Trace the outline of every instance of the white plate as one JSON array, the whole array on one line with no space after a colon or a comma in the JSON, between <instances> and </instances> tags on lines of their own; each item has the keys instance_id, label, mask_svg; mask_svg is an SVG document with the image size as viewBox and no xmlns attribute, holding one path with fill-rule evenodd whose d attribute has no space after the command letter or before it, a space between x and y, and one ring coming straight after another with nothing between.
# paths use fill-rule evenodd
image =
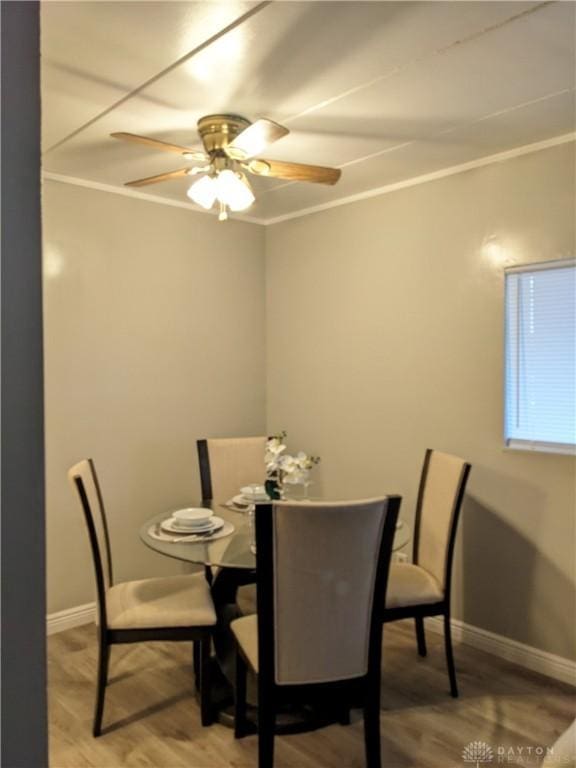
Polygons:
<instances>
[{"instance_id":1,"label":"white plate","mask_svg":"<svg viewBox=\"0 0 576 768\"><path fill-rule=\"evenodd\" d=\"M212 517L210 519L196 525L190 525L186 523L183 523L179 520L173 517L170 518L171 523L176 530L176 527L179 531L192 533L197 532L202 532L206 530L210 530L213 526Z\"/></svg>"},{"instance_id":2,"label":"white plate","mask_svg":"<svg viewBox=\"0 0 576 768\"><path fill-rule=\"evenodd\" d=\"M226 520L223 525L215 531L210 533L202 534L183 535L179 533L175 536L160 529L156 524L151 526L148 530L148 536L159 541L165 542L187 544L199 544L206 545L213 541L230 535L235 529L234 525Z\"/></svg>"},{"instance_id":3,"label":"white plate","mask_svg":"<svg viewBox=\"0 0 576 768\"><path fill-rule=\"evenodd\" d=\"M250 486L245 486L240 489L240 494L246 499L252 501L268 501L268 496L263 485L259 486L255 486L260 489L257 493L252 492Z\"/></svg>"},{"instance_id":4,"label":"white plate","mask_svg":"<svg viewBox=\"0 0 576 768\"><path fill-rule=\"evenodd\" d=\"M179 525L177 520L172 517L161 522L160 526L162 530L172 533L195 535L193 534L213 532L224 526L224 520L221 518L213 515L205 525L201 526L196 526L192 529L188 526L183 526Z\"/></svg>"},{"instance_id":5,"label":"white plate","mask_svg":"<svg viewBox=\"0 0 576 768\"><path fill-rule=\"evenodd\" d=\"M252 504L256 504L271 503L271 498L253 500L254 499L248 499L242 495L235 495L231 500L232 504L245 509Z\"/></svg>"}]
</instances>

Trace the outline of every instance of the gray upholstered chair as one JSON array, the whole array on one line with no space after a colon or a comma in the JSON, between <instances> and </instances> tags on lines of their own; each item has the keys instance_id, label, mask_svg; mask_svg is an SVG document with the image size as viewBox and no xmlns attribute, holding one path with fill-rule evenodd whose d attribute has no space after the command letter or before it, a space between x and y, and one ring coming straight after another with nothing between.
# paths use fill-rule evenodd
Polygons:
<instances>
[{"instance_id":1,"label":"gray upholstered chair","mask_svg":"<svg viewBox=\"0 0 576 768\"><path fill-rule=\"evenodd\" d=\"M232 622L231 627L237 642L235 724L236 738L246 734L246 679L247 665L256 673L258 682L259 768L272 768L276 714L281 703L329 702L338 713L346 712L351 706L362 706L364 710L366 761L369 768L380 768L380 677L383 603L374 596L385 592L400 497L391 497L344 503L309 503L275 502L273 506L259 507L256 512L257 574L258 615L245 616Z\"/></svg>"},{"instance_id":2,"label":"gray upholstered chair","mask_svg":"<svg viewBox=\"0 0 576 768\"><path fill-rule=\"evenodd\" d=\"M99 653L96 701L93 729L93 736L100 736L111 645L144 641L192 641L200 650L198 655L197 686L200 691L202 725L210 725L209 684L211 629L216 623L216 615L208 584L203 573L197 574L139 580L114 584L109 539L104 503L93 461L86 458L69 469L68 478L80 501L88 531L94 564L97 589L97 620L99 632Z\"/></svg>"},{"instance_id":3,"label":"gray upholstered chair","mask_svg":"<svg viewBox=\"0 0 576 768\"><path fill-rule=\"evenodd\" d=\"M223 503L239 493L241 487L254 483L263 484L265 480L265 468L264 459L267 436L249 437L202 439L197 441L202 495L203 500L212 500Z\"/></svg>"},{"instance_id":4,"label":"gray upholstered chair","mask_svg":"<svg viewBox=\"0 0 576 768\"><path fill-rule=\"evenodd\" d=\"M442 615L444 619L445 650L449 675L451 696L458 697L458 692L451 638L450 611L452 565L458 521L471 465L458 457L428 448L425 455L417 501L413 550L413 563L393 563L391 567L384 616L384 623L407 618L415 618L418 651L421 656L426 656L426 645L424 627L424 617Z\"/></svg>"}]
</instances>

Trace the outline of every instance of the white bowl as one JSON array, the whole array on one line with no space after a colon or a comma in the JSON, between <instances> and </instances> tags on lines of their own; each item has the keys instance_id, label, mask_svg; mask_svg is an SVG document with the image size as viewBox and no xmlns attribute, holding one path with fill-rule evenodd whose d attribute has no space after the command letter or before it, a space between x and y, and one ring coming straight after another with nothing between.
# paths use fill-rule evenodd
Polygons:
<instances>
[{"instance_id":1,"label":"white bowl","mask_svg":"<svg viewBox=\"0 0 576 768\"><path fill-rule=\"evenodd\" d=\"M172 517L176 520L179 526L183 527L194 528L200 526L205 526L212 516L214 512L210 509L202 508L183 508L172 513Z\"/></svg>"}]
</instances>

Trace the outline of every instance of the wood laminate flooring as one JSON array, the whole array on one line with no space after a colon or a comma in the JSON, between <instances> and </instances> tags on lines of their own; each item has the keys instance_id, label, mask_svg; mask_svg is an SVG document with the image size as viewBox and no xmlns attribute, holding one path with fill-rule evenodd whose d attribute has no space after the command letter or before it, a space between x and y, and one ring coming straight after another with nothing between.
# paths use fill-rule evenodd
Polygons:
<instances>
[{"instance_id":1,"label":"wood laminate flooring","mask_svg":"<svg viewBox=\"0 0 576 768\"><path fill-rule=\"evenodd\" d=\"M133 766L152 768L249 768L257 766L257 738L253 735L236 742L230 729L220 725L201 728L198 708L194 695L190 645L154 643L112 647L109 688L106 697L103 735L95 740L91 734L97 649L95 626L87 625L49 637L50 768L127 768ZM483 741L493 749L493 761L479 766L510 765L532 768L543 762L539 750L550 746L576 715L575 689L464 645L455 648L461 698L454 700L449 696L441 636L427 631L428 658L422 659L417 656L412 622L400 622L385 627L381 714L382 768L476 768L476 763L464 762L462 751L472 741ZM351 726L334 725L308 734L276 737L275 768L364 768L363 728L360 713L354 711Z\"/></svg>"}]
</instances>

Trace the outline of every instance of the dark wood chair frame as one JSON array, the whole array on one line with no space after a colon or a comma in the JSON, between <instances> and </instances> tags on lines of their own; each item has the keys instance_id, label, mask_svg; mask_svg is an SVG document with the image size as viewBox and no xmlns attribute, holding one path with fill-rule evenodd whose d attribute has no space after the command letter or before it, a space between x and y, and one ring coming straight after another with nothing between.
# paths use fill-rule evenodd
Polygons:
<instances>
[{"instance_id":1,"label":"dark wood chair frame","mask_svg":"<svg viewBox=\"0 0 576 768\"><path fill-rule=\"evenodd\" d=\"M212 491L212 485L210 463L207 439L198 439L197 443L202 497L203 500L212 500L213 496Z\"/></svg>"},{"instance_id":2,"label":"dark wood chair frame","mask_svg":"<svg viewBox=\"0 0 576 768\"><path fill-rule=\"evenodd\" d=\"M366 675L348 680L297 685L278 685L275 681L274 582L272 505L261 505L256 511L257 584L259 671L257 678L258 702L259 768L272 768L273 763L276 716L281 705L288 703L332 702L342 715L343 725L348 722L347 713L351 707L359 706L363 707L366 763L368 768L380 768L380 692L383 616L384 601L374 598L369 633L368 669ZM390 496L378 558L374 596L385 594L386 590L394 536L401 500L400 496ZM235 738L241 738L250 732L246 709L247 660L237 645L235 697Z\"/></svg>"},{"instance_id":3,"label":"dark wood chair frame","mask_svg":"<svg viewBox=\"0 0 576 768\"><path fill-rule=\"evenodd\" d=\"M418 652L421 657L425 657L427 653L424 624L424 617L443 616L445 651L450 684L450 692L453 698L458 698L458 691L452 643L450 606L451 602L451 583L454 551L458 525L467 482L471 468L470 463L464 463L462 469L452 510L445 564L444 597L440 602L428 603L385 609L383 620L386 623L414 617ZM413 563L418 565L422 510L428 472L433 449L427 449L422 470L417 500L413 546Z\"/></svg>"},{"instance_id":4,"label":"dark wood chair frame","mask_svg":"<svg viewBox=\"0 0 576 768\"><path fill-rule=\"evenodd\" d=\"M124 629L110 629L107 622L106 595L103 566L97 534L87 494L82 478L77 475L74 480L81 502L89 535L94 565L98 599L98 626L99 648L97 671L97 687L93 727L93 737L101 735L105 695L108 678L110 651L111 645L153 641L163 641L192 642L194 646L194 654L196 685L200 695L201 722L204 727L212 723L212 718L209 695L210 691L210 671L211 627L175 627ZM107 555L108 573L108 581L112 585L113 579L108 528L100 487L92 460L89 460L102 516L102 524Z\"/></svg>"}]
</instances>

